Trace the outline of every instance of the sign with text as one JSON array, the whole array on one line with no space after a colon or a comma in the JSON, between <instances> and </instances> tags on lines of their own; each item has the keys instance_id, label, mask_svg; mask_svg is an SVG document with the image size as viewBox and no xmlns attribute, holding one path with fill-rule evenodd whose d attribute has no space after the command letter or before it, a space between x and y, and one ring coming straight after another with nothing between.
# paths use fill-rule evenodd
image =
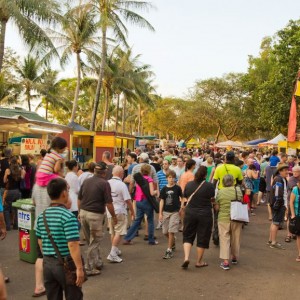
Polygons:
<instances>
[{"instance_id":1,"label":"sign with text","mask_svg":"<svg viewBox=\"0 0 300 300\"><path fill-rule=\"evenodd\" d=\"M19 232L19 250L25 253L29 254L30 252L30 235L29 231L24 229L20 229Z\"/></svg>"},{"instance_id":2,"label":"sign with text","mask_svg":"<svg viewBox=\"0 0 300 300\"><path fill-rule=\"evenodd\" d=\"M31 214L30 212L21 210L18 210L18 227L21 228L30 230L32 229Z\"/></svg>"},{"instance_id":3,"label":"sign with text","mask_svg":"<svg viewBox=\"0 0 300 300\"><path fill-rule=\"evenodd\" d=\"M48 149L48 145L49 146L46 139L30 138L22 138L21 143L21 149L20 154L40 154L40 151L43 149Z\"/></svg>"}]
</instances>

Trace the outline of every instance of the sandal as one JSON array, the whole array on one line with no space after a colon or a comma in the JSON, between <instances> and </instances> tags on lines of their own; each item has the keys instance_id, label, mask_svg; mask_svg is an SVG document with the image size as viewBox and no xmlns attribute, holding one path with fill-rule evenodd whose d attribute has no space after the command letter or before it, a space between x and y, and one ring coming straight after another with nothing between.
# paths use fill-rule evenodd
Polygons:
<instances>
[{"instance_id":1,"label":"sandal","mask_svg":"<svg viewBox=\"0 0 300 300\"><path fill-rule=\"evenodd\" d=\"M205 262L203 262L203 263L199 265L200 264L196 264L195 267L197 268L201 268L206 267L209 265Z\"/></svg>"},{"instance_id":2,"label":"sandal","mask_svg":"<svg viewBox=\"0 0 300 300\"><path fill-rule=\"evenodd\" d=\"M181 268L186 270L187 269L189 264L189 260L188 260L184 261L184 262L181 266Z\"/></svg>"},{"instance_id":3,"label":"sandal","mask_svg":"<svg viewBox=\"0 0 300 300\"><path fill-rule=\"evenodd\" d=\"M286 243L290 243L292 238L291 236L286 236L285 241Z\"/></svg>"},{"instance_id":4,"label":"sandal","mask_svg":"<svg viewBox=\"0 0 300 300\"><path fill-rule=\"evenodd\" d=\"M299 255L296 259L297 262L300 262L300 257Z\"/></svg>"}]
</instances>

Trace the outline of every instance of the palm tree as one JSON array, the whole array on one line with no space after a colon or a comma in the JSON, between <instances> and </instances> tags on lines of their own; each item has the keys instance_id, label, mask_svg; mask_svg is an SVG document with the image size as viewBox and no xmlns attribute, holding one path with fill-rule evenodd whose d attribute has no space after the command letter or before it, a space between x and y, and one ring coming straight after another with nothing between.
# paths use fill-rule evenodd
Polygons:
<instances>
[{"instance_id":1,"label":"palm tree","mask_svg":"<svg viewBox=\"0 0 300 300\"><path fill-rule=\"evenodd\" d=\"M58 71L52 70L48 67L41 76L41 80L38 86L39 93L42 97L41 102L36 106L36 111L41 107L45 108L46 115L45 116L48 121L49 105L52 108L57 110L62 109L66 111L70 112L70 102L64 95L61 88L60 83L58 79Z\"/></svg>"},{"instance_id":2,"label":"palm tree","mask_svg":"<svg viewBox=\"0 0 300 300\"><path fill-rule=\"evenodd\" d=\"M59 18L61 26L61 30L59 31L49 30L52 36L51 38L55 41L59 42L60 44L57 48L58 52L62 51L61 60L62 66L66 64L72 55L76 54L77 70L77 81L74 98L72 112L70 122L74 122L76 115L80 90L81 74L82 65L81 58L81 53L83 53L90 58L94 56L99 59L99 55L97 55L95 50L99 44L100 39L95 36L98 28L95 18L95 14L89 5L82 5L81 0L78 6L72 8L67 6L68 11L64 15ZM51 53L48 54L50 57Z\"/></svg>"},{"instance_id":3,"label":"palm tree","mask_svg":"<svg viewBox=\"0 0 300 300\"><path fill-rule=\"evenodd\" d=\"M0 33L0 73L2 69L5 44L6 28L8 21L12 21L19 30L20 34L26 43L32 47L39 45L40 48L49 48L55 49L50 39L40 25L41 22L45 22L49 23L54 22L57 13L59 9L58 1L54 0L28 0L24 1L16 0L0 0L0 26L1 24Z\"/></svg>"},{"instance_id":4,"label":"palm tree","mask_svg":"<svg viewBox=\"0 0 300 300\"><path fill-rule=\"evenodd\" d=\"M100 97L105 68L107 53L107 36L108 30L112 32L116 40L121 42L126 45L126 36L128 31L123 21L128 21L139 26L154 30L151 24L145 19L134 11L136 9L141 9L146 10L152 7L150 3L145 1L117 0L91 0L89 1L93 6L94 10L99 14L100 21L99 22L102 34L102 46L101 63L99 68L98 81L93 110L92 115L90 130L94 130L96 118ZM106 111L104 111L104 118L106 121Z\"/></svg>"},{"instance_id":5,"label":"palm tree","mask_svg":"<svg viewBox=\"0 0 300 300\"><path fill-rule=\"evenodd\" d=\"M16 66L16 71L19 75L21 78L20 84L22 85L25 96L28 106L29 111L31 111L31 102L32 98L36 98L38 94L32 94L33 91L37 91L38 89L38 85L41 80L42 70L42 65L40 61L36 58L32 57L29 53L24 59L23 63L19 66Z\"/></svg>"}]
</instances>

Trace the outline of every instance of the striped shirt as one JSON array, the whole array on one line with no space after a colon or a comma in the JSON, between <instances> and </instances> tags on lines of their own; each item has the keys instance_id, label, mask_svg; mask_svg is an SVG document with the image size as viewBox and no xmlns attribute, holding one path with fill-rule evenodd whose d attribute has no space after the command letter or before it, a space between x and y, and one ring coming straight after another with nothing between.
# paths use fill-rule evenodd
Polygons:
<instances>
[{"instance_id":1,"label":"striped shirt","mask_svg":"<svg viewBox=\"0 0 300 300\"><path fill-rule=\"evenodd\" d=\"M62 159L62 158L56 151L52 150L51 153L47 153L43 160L42 161L40 167L39 166L38 172L44 173L46 174L50 174L54 173L54 167L57 161Z\"/></svg>"},{"instance_id":2,"label":"striped shirt","mask_svg":"<svg viewBox=\"0 0 300 300\"><path fill-rule=\"evenodd\" d=\"M167 177L163 170L160 170L162 171L157 172L158 181L159 185L159 191L161 191L163 187L167 185L168 183Z\"/></svg>"},{"instance_id":3,"label":"striped shirt","mask_svg":"<svg viewBox=\"0 0 300 300\"><path fill-rule=\"evenodd\" d=\"M68 242L75 241L79 241L79 236L78 223L74 214L69 211L64 207L58 206L50 207L45 210L46 214L47 223L53 238L59 250L60 254L64 257L70 255L68 246ZM43 255L48 256L57 256L49 238L45 227L43 218L43 214L40 214L38 218L37 223L36 234L37 238L42 240L42 245Z\"/></svg>"}]
</instances>

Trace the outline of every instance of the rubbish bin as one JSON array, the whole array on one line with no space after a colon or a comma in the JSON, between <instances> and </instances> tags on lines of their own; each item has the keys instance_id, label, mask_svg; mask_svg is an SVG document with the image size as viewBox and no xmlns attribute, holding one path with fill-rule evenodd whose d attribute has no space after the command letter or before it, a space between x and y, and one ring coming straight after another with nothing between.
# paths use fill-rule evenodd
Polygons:
<instances>
[{"instance_id":1,"label":"rubbish bin","mask_svg":"<svg viewBox=\"0 0 300 300\"><path fill-rule=\"evenodd\" d=\"M32 199L21 199L13 203L12 206L18 209L18 217L19 239L19 256L21 260L31 263L35 263L37 256L37 249L36 251L37 240L34 228L35 216L35 207L33 203Z\"/></svg>"}]
</instances>

